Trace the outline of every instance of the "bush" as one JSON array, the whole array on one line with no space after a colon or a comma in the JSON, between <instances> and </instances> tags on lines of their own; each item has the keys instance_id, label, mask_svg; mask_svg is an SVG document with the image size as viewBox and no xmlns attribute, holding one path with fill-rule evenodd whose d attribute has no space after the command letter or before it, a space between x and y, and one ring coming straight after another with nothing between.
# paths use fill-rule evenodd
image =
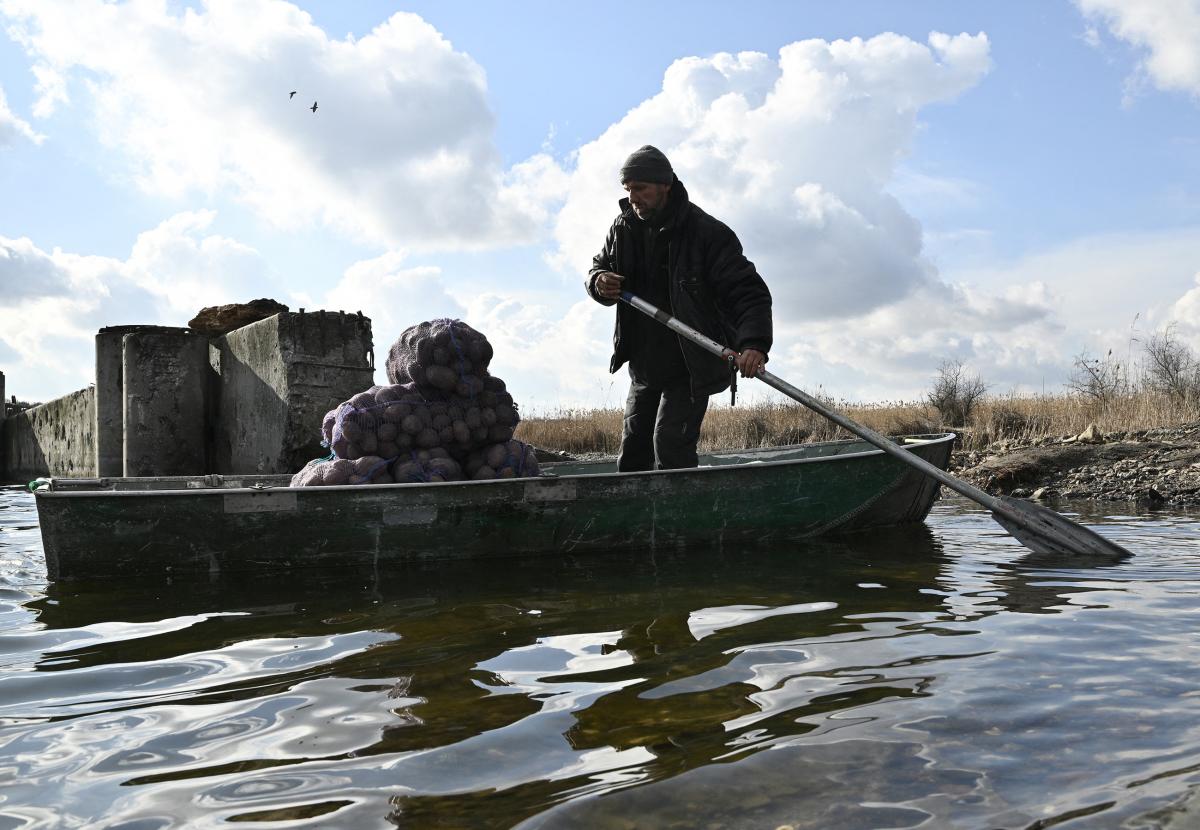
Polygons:
<instances>
[{"instance_id":1,"label":"bush","mask_svg":"<svg viewBox=\"0 0 1200 830\"><path fill-rule=\"evenodd\" d=\"M1067 383L1068 387L1092 401L1106 405L1128 390L1127 371L1114 357L1111 348L1104 358L1091 358L1086 351L1075 358L1073 372Z\"/></svg>"},{"instance_id":2,"label":"bush","mask_svg":"<svg viewBox=\"0 0 1200 830\"><path fill-rule=\"evenodd\" d=\"M976 375L968 373L963 363L957 360L949 360L941 362L933 388L927 395L927 402L936 409L943 424L947 426L964 426L969 423L972 413L987 389L987 385Z\"/></svg>"},{"instance_id":3,"label":"bush","mask_svg":"<svg viewBox=\"0 0 1200 830\"><path fill-rule=\"evenodd\" d=\"M1155 335L1144 345L1147 361L1145 384L1152 390L1182 403L1188 403L1200 400L1200 363L1191 349L1176 338L1173 326Z\"/></svg>"}]
</instances>

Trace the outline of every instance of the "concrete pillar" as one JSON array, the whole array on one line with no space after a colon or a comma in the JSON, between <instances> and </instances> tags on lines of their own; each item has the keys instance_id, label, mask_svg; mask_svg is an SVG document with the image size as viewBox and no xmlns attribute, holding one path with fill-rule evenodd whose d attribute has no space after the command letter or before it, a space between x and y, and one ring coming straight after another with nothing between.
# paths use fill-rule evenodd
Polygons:
<instances>
[{"instance_id":1,"label":"concrete pillar","mask_svg":"<svg viewBox=\"0 0 1200 830\"><path fill-rule=\"evenodd\" d=\"M96 410L95 440L96 452L95 466L99 477L119 477L123 475L124 459L124 437L123 422L124 396L122 378L122 343L124 335L139 331L157 328L143 325L130 325L100 328L95 340L95 376Z\"/></svg>"},{"instance_id":2,"label":"concrete pillar","mask_svg":"<svg viewBox=\"0 0 1200 830\"><path fill-rule=\"evenodd\" d=\"M187 329L156 327L124 334L122 340L123 426L123 476L201 475L205 473L205 424L208 353L208 339Z\"/></svg>"}]
</instances>

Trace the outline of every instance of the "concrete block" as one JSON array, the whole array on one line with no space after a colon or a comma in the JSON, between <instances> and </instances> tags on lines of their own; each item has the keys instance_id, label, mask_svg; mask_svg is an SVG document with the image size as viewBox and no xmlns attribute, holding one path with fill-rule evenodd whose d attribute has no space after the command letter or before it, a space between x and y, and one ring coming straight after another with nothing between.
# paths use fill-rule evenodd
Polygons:
<instances>
[{"instance_id":1,"label":"concrete block","mask_svg":"<svg viewBox=\"0 0 1200 830\"><path fill-rule=\"evenodd\" d=\"M208 344L206 338L187 329L160 327L148 327L122 336L123 440L123 476L201 475L205 473L206 441L206 403L208 380Z\"/></svg>"},{"instance_id":2,"label":"concrete block","mask_svg":"<svg viewBox=\"0 0 1200 830\"><path fill-rule=\"evenodd\" d=\"M308 313L284 312L213 339L210 362L220 375L213 441L213 473L285 473L298 471L307 461L330 452L320 445L320 425L325 412L374 383L374 357L370 319L361 315L321 311Z\"/></svg>"}]
</instances>

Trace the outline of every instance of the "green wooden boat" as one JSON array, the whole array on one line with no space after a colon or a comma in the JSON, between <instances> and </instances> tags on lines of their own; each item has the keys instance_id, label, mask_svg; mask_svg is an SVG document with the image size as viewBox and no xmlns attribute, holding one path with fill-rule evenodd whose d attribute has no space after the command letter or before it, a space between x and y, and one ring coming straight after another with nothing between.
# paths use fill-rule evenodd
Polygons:
<instances>
[{"instance_id":1,"label":"green wooden boat","mask_svg":"<svg viewBox=\"0 0 1200 830\"><path fill-rule=\"evenodd\" d=\"M613 461L545 463L541 477L473 482L293 488L284 474L149 478L53 479L35 493L49 576L54 580L221 573L234 571L357 566L415 561L602 552L616 549L773 544L829 533L923 521L938 494L938 483L863 441L855 439L784 447L721 452L703 456L697 469L617 474ZM905 448L944 470L955 436L949 433L894 439Z\"/></svg>"}]
</instances>

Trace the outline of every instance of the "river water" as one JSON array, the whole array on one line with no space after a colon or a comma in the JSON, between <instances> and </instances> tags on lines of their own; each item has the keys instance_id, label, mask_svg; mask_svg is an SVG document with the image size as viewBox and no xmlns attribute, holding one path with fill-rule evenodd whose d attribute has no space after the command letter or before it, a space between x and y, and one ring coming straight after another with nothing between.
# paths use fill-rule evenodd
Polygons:
<instances>
[{"instance_id":1,"label":"river water","mask_svg":"<svg viewBox=\"0 0 1200 830\"><path fill-rule=\"evenodd\" d=\"M1143 828L1200 826L1200 626L1200 513L1077 513L1134 552L1120 563L1038 559L1007 537L986 513L955 497L939 502L926 525L766 550L623 555L337 573L304 572L211 582L47 584L32 495L0 489L0 828L601 828Z\"/></svg>"}]
</instances>

